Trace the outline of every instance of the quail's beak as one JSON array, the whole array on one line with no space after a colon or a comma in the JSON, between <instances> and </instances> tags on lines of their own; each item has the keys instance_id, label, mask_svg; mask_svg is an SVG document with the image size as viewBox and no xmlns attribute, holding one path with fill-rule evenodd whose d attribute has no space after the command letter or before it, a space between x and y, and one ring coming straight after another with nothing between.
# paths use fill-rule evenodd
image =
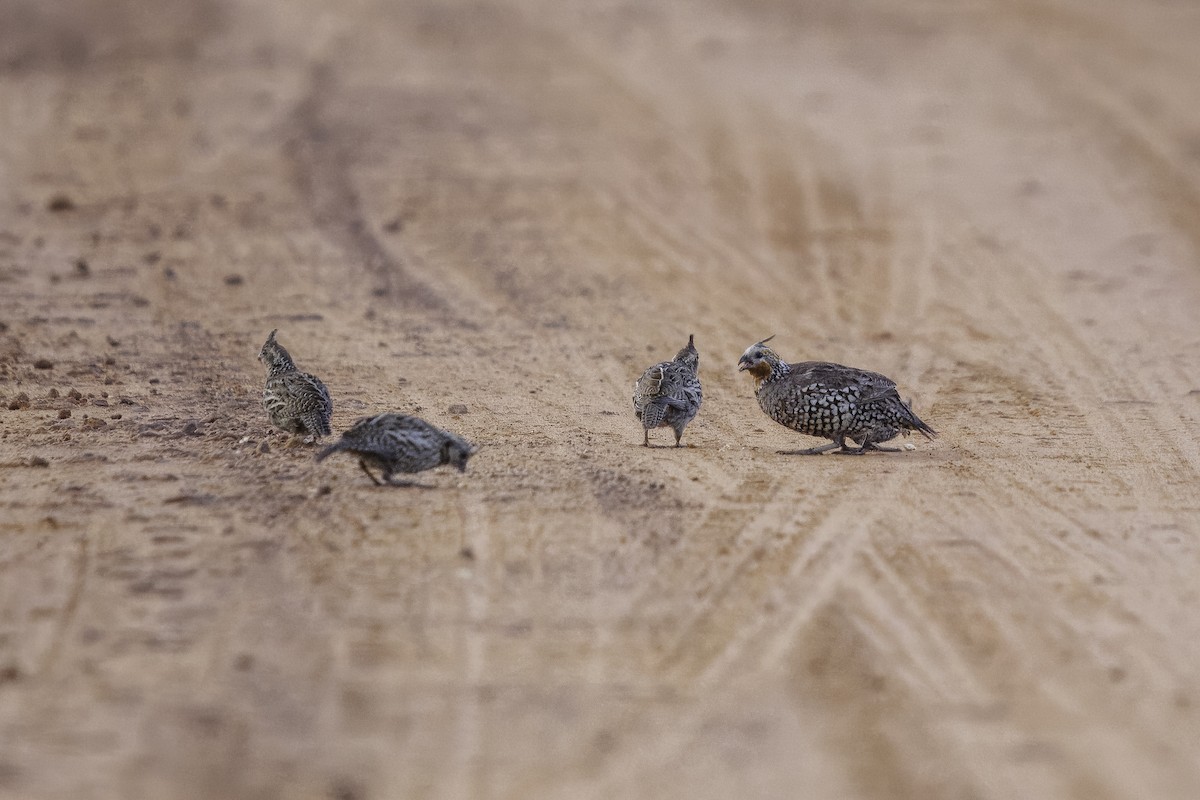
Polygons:
<instances>
[{"instance_id":1,"label":"quail's beak","mask_svg":"<svg viewBox=\"0 0 1200 800\"><path fill-rule=\"evenodd\" d=\"M750 368L751 366L750 360L745 356L744 356L739 359L738 365L738 371L744 371Z\"/></svg>"}]
</instances>

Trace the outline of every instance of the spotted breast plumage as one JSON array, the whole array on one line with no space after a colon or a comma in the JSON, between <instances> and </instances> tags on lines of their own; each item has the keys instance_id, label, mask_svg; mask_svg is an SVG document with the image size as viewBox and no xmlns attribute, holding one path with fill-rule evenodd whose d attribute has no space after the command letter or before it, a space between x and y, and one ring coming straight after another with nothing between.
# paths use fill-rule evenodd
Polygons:
<instances>
[{"instance_id":1,"label":"spotted breast plumage","mask_svg":"<svg viewBox=\"0 0 1200 800\"><path fill-rule=\"evenodd\" d=\"M702 400L702 389L698 374L699 355L694 345L694 335L690 335L687 345L677 353L674 360L657 364L647 369L634 385L632 402L636 417L641 421L644 429L644 446L649 446L648 434L650 430L660 427L671 427L675 432L676 447L681 446L680 442L684 429L698 413Z\"/></svg>"},{"instance_id":2,"label":"spotted breast plumage","mask_svg":"<svg viewBox=\"0 0 1200 800\"><path fill-rule=\"evenodd\" d=\"M779 452L791 454L817 454L836 449L846 454L861 454L871 450L893 451L898 449L879 446L899 435L916 431L932 440L938 434L919 418L900 397L894 382L881 374L828 362L785 363L766 343L772 336L747 348L739 361L739 370L751 372L756 381L756 396L762 410L773 420L800 433L832 440L831 444L800 450ZM847 445L848 440L858 444L854 449Z\"/></svg>"},{"instance_id":3,"label":"spotted breast plumage","mask_svg":"<svg viewBox=\"0 0 1200 800\"><path fill-rule=\"evenodd\" d=\"M316 439L331 433L332 402L326 386L314 375L298 370L288 351L276 341L277 330L273 330L261 349L258 357L268 370L263 396L263 405L273 425L280 430L295 434L305 434Z\"/></svg>"},{"instance_id":4,"label":"spotted breast plumage","mask_svg":"<svg viewBox=\"0 0 1200 800\"><path fill-rule=\"evenodd\" d=\"M475 448L461 437L436 427L417 417L394 413L384 413L371 417L360 418L343 433L339 441L318 453L315 460L320 461L337 452L346 451L358 456L360 467L376 485L412 485L412 482L399 482L392 479L394 473L416 473L447 464L465 472L468 459L475 453ZM382 481L375 477L370 468L380 469Z\"/></svg>"}]
</instances>

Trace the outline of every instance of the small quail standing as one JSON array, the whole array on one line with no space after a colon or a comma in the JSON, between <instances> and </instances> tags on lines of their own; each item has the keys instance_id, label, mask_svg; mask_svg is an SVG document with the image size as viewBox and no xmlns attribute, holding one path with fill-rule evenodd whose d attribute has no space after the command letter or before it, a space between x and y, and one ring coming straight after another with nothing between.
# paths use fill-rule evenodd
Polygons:
<instances>
[{"instance_id":1,"label":"small quail standing","mask_svg":"<svg viewBox=\"0 0 1200 800\"><path fill-rule=\"evenodd\" d=\"M289 353L275 339L277 331L273 330L260 351L258 358L267 367L267 379L263 394L263 405L275 427L292 434L307 434L315 439L331 433L332 402L326 386L315 376L298 370Z\"/></svg>"},{"instance_id":2,"label":"small quail standing","mask_svg":"<svg viewBox=\"0 0 1200 800\"><path fill-rule=\"evenodd\" d=\"M644 446L649 447L648 431L658 427L670 427L674 430L677 448L685 428L698 413L702 400L702 390L698 375L699 354L694 345L694 335L690 335L687 346L678 352L673 361L659 363L647 369L634 385L633 404L635 414L642 423L644 430Z\"/></svg>"},{"instance_id":3,"label":"small quail standing","mask_svg":"<svg viewBox=\"0 0 1200 800\"><path fill-rule=\"evenodd\" d=\"M893 381L880 374L828 362L805 362L786 364L766 343L772 336L748 348L739 360L739 371L748 371L756 378L756 396L763 411L776 422L801 433L832 440L831 444L800 450L778 452L786 454L817 454L837 448L844 454L862 454L869 450L895 451L899 448L880 447L879 443L889 441L898 435L916 431L933 440L938 434L914 414L908 404L902 401ZM847 439L859 443L857 449L847 446Z\"/></svg>"},{"instance_id":4,"label":"small quail standing","mask_svg":"<svg viewBox=\"0 0 1200 800\"><path fill-rule=\"evenodd\" d=\"M373 417L360 418L343 434L338 442L322 450L315 458L318 462L339 451L349 451L358 457L360 467L376 485L407 486L413 482L396 482L391 479L394 473L415 473L449 464L464 472L468 460L475 452L475 448L459 436L436 427L419 418L396 413L384 413ZM382 482L373 475L369 467L379 468L382 475Z\"/></svg>"}]
</instances>

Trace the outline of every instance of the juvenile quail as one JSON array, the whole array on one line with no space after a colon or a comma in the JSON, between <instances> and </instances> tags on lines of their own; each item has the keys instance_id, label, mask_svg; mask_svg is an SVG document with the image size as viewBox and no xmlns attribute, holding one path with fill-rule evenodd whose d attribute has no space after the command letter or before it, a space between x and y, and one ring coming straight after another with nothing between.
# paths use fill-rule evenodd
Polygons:
<instances>
[{"instance_id":1,"label":"juvenile quail","mask_svg":"<svg viewBox=\"0 0 1200 800\"><path fill-rule=\"evenodd\" d=\"M648 435L649 430L660 427L670 427L674 430L677 448L685 428L698 413L702 400L702 390L698 375L699 354L694 345L694 335L690 335L687 346L679 351L673 361L662 362L647 369L634 385L632 402L635 414L642 423L644 430L644 446L649 447Z\"/></svg>"},{"instance_id":2,"label":"juvenile quail","mask_svg":"<svg viewBox=\"0 0 1200 800\"><path fill-rule=\"evenodd\" d=\"M449 464L464 472L469 458L475 453L475 448L459 436L436 427L419 418L396 413L384 413L373 417L359 418L341 437L339 441L319 452L315 458L318 462L339 451L348 451L358 457L360 467L376 485L407 486L413 483L392 481L393 473L415 473ZM371 466L381 471L382 482L370 470Z\"/></svg>"},{"instance_id":3,"label":"juvenile quail","mask_svg":"<svg viewBox=\"0 0 1200 800\"><path fill-rule=\"evenodd\" d=\"M880 374L828 362L805 362L787 364L766 344L773 336L748 347L739 361L739 371L749 371L756 379L756 396L763 411L773 420L800 433L832 440L831 444L800 450L778 452L786 454L817 454L838 448L844 454L862 454L870 450L895 451L899 449L878 446L898 435L916 431L933 440L938 434L914 414L908 404L902 401L893 381ZM847 440L858 443L858 448L848 447Z\"/></svg>"},{"instance_id":4,"label":"juvenile quail","mask_svg":"<svg viewBox=\"0 0 1200 800\"><path fill-rule=\"evenodd\" d=\"M292 434L307 434L316 439L331 433L330 421L332 412L332 403L328 390L320 380L311 374L299 371L287 350L275 341L277 330L273 330L260 351L258 358L267 368L267 378L263 394L263 405L275 427Z\"/></svg>"}]
</instances>

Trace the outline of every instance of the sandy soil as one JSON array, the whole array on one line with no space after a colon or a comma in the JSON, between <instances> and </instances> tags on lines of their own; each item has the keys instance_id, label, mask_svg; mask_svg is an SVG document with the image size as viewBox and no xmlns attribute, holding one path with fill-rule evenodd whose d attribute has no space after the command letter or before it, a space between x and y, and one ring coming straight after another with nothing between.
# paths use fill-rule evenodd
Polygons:
<instances>
[{"instance_id":1,"label":"sandy soil","mask_svg":"<svg viewBox=\"0 0 1200 800\"><path fill-rule=\"evenodd\" d=\"M915 798L1200 798L1200 88L1200 12L1193 3L1057 0L897 3L548 0L473 3L4 0L0 31L0 796L16 798ZM837 360L890 374L942 439L893 456L788 458L774 451L813 443L765 420L735 362L744 347L771 333L787 358ZM482 445L468 473L428 473L429 490L378 490L345 458L321 463L266 428L256 351L272 327L299 362L332 388L335 430L378 410L414 411ZM695 332L707 399L681 450L643 449L628 388L643 367L673 354Z\"/></svg>"}]
</instances>

